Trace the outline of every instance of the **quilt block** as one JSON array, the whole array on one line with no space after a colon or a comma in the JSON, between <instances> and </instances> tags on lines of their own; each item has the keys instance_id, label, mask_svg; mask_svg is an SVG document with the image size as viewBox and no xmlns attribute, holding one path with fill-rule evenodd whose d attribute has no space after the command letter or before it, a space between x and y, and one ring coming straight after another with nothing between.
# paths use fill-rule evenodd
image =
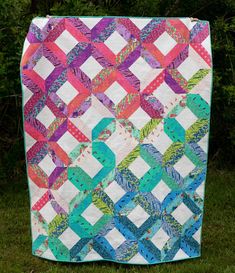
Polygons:
<instances>
[{"instance_id":1,"label":"quilt block","mask_svg":"<svg viewBox=\"0 0 235 273\"><path fill-rule=\"evenodd\" d=\"M191 258L200 257L204 194L207 165L212 72L210 29L207 21L184 18L85 17L55 17L37 17L32 20L24 44L20 66L23 100L24 135L28 182L30 193L30 212L33 255L51 260L71 262L79 262L105 260L131 264L154 264Z\"/></svg>"}]
</instances>

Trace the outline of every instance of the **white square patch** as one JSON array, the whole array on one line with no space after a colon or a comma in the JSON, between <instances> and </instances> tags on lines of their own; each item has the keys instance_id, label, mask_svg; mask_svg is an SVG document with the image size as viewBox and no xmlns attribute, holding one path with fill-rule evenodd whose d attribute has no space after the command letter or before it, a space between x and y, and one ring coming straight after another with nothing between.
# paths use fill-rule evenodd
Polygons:
<instances>
[{"instance_id":1,"label":"white square patch","mask_svg":"<svg viewBox=\"0 0 235 273\"><path fill-rule=\"evenodd\" d=\"M150 167L140 156L136 158L129 166L130 167L128 167L131 172L139 179L144 176L144 175L150 168Z\"/></svg>"},{"instance_id":2,"label":"white square patch","mask_svg":"<svg viewBox=\"0 0 235 273\"><path fill-rule=\"evenodd\" d=\"M132 122L135 127L140 130L151 120L151 118L142 108L138 108L128 119Z\"/></svg>"},{"instance_id":3,"label":"white square patch","mask_svg":"<svg viewBox=\"0 0 235 273\"><path fill-rule=\"evenodd\" d=\"M46 57L42 56L38 61L34 67L33 69L41 78L45 80L52 72L53 71L55 67L54 66Z\"/></svg>"},{"instance_id":4,"label":"white square patch","mask_svg":"<svg viewBox=\"0 0 235 273\"><path fill-rule=\"evenodd\" d=\"M81 66L80 68L91 80L96 77L103 68L91 55Z\"/></svg>"},{"instance_id":5,"label":"white square patch","mask_svg":"<svg viewBox=\"0 0 235 273\"><path fill-rule=\"evenodd\" d=\"M176 118L176 119L185 130L186 130L196 122L198 118L196 117L188 107L186 107L186 108L182 110Z\"/></svg>"},{"instance_id":6,"label":"white square patch","mask_svg":"<svg viewBox=\"0 0 235 273\"><path fill-rule=\"evenodd\" d=\"M105 42L104 42L107 47L115 54L117 55L127 44L126 40L116 31L115 30Z\"/></svg>"},{"instance_id":7,"label":"white square patch","mask_svg":"<svg viewBox=\"0 0 235 273\"><path fill-rule=\"evenodd\" d=\"M125 237L115 228L114 228L110 231L109 231L105 237L110 244L114 249L116 249L125 241Z\"/></svg>"},{"instance_id":8,"label":"white square patch","mask_svg":"<svg viewBox=\"0 0 235 273\"><path fill-rule=\"evenodd\" d=\"M72 35L66 30L64 30L59 37L55 40L55 44L66 54L67 54L76 46L78 42L73 35Z\"/></svg>"},{"instance_id":9,"label":"white square patch","mask_svg":"<svg viewBox=\"0 0 235 273\"><path fill-rule=\"evenodd\" d=\"M80 238L69 226L58 238L69 250L80 240Z\"/></svg>"},{"instance_id":10,"label":"white square patch","mask_svg":"<svg viewBox=\"0 0 235 273\"><path fill-rule=\"evenodd\" d=\"M103 215L103 214L92 202L87 208L81 215L83 217L92 225L95 225Z\"/></svg>"},{"instance_id":11,"label":"white square patch","mask_svg":"<svg viewBox=\"0 0 235 273\"><path fill-rule=\"evenodd\" d=\"M171 190L166 183L162 180L154 187L154 188L151 192L160 202L164 202L163 201L166 197L171 191Z\"/></svg>"},{"instance_id":12,"label":"white square patch","mask_svg":"<svg viewBox=\"0 0 235 273\"><path fill-rule=\"evenodd\" d=\"M64 151L68 154L75 149L75 147L79 144L78 140L74 137L67 131L65 133L57 142Z\"/></svg>"},{"instance_id":13,"label":"white square patch","mask_svg":"<svg viewBox=\"0 0 235 273\"><path fill-rule=\"evenodd\" d=\"M115 203L123 197L126 193L126 191L115 181L112 182L112 183L107 186L109 187L106 187L104 191L111 199L114 203Z\"/></svg>"},{"instance_id":14,"label":"white square patch","mask_svg":"<svg viewBox=\"0 0 235 273\"><path fill-rule=\"evenodd\" d=\"M44 107L39 113L36 117L36 119L37 119L47 128L53 123L56 118L56 117L48 107L49 106L44 106Z\"/></svg>"},{"instance_id":15,"label":"white square patch","mask_svg":"<svg viewBox=\"0 0 235 273\"><path fill-rule=\"evenodd\" d=\"M177 43L166 31L158 37L154 43L155 46L160 50L163 55L167 55L175 46Z\"/></svg>"},{"instance_id":16,"label":"white square patch","mask_svg":"<svg viewBox=\"0 0 235 273\"><path fill-rule=\"evenodd\" d=\"M187 156L183 155L181 159L174 165L174 169L184 178L195 168L195 166L192 162Z\"/></svg>"},{"instance_id":17,"label":"white square patch","mask_svg":"<svg viewBox=\"0 0 235 273\"><path fill-rule=\"evenodd\" d=\"M166 232L161 228L154 234L154 235L151 239L151 240L156 247L160 250L162 250L162 249L166 243L170 238Z\"/></svg>"},{"instance_id":18,"label":"white square patch","mask_svg":"<svg viewBox=\"0 0 235 273\"><path fill-rule=\"evenodd\" d=\"M107 95L109 99L111 99L114 104L117 105L127 94L127 93L123 87L118 83L116 81L105 91L105 95Z\"/></svg>"},{"instance_id":19,"label":"white square patch","mask_svg":"<svg viewBox=\"0 0 235 273\"><path fill-rule=\"evenodd\" d=\"M56 166L49 155L47 154L40 162L38 165L47 175L48 176L50 176L52 172L53 172L56 167Z\"/></svg>"},{"instance_id":20,"label":"white square patch","mask_svg":"<svg viewBox=\"0 0 235 273\"><path fill-rule=\"evenodd\" d=\"M170 214L182 225L183 225L193 216L193 212L183 203L182 203Z\"/></svg>"},{"instance_id":21,"label":"white square patch","mask_svg":"<svg viewBox=\"0 0 235 273\"><path fill-rule=\"evenodd\" d=\"M54 219L57 214L53 207L52 206L49 200L41 209L40 211L39 211L42 216L46 221L48 224Z\"/></svg>"},{"instance_id":22,"label":"white square patch","mask_svg":"<svg viewBox=\"0 0 235 273\"><path fill-rule=\"evenodd\" d=\"M153 143L152 143L163 156L164 154L169 147L170 147L173 142L169 137L163 130L156 138L155 136Z\"/></svg>"},{"instance_id":23,"label":"white square patch","mask_svg":"<svg viewBox=\"0 0 235 273\"><path fill-rule=\"evenodd\" d=\"M62 199L63 199L68 203L70 203L73 198L80 192L73 184L71 181L67 180L66 180L62 186L57 190Z\"/></svg>"},{"instance_id":24,"label":"white square patch","mask_svg":"<svg viewBox=\"0 0 235 273\"><path fill-rule=\"evenodd\" d=\"M148 219L150 215L139 205L137 205L127 216L138 228Z\"/></svg>"},{"instance_id":25,"label":"white square patch","mask_svg":"<svg viewBox=\"0 0 235 273\"><path fill-rule=\"evenodd\" d=\"M61 99L64 103L68 105L78 94L78 90L71 85L67 80L58 90L56 93Z\"/></svg>"}]
</instances>

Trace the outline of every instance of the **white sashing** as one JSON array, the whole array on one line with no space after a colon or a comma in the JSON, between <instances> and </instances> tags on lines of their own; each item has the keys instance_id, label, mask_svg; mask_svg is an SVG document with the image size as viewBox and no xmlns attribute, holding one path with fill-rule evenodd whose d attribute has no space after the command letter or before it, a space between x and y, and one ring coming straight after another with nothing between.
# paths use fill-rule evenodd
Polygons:
<instances>
[{"instance_id":1,"label":"white sashing","mask_svg":"<svg viewBox=\"0 0 235 273\"><path fill-rule=\"evenodd\" d=\"M194 234L192 237L200 244L201 240L201 226Z\"/></svg>"},{"instance_id":2,"label":"white sashing","mask_svg":"<svg viewBox=\"0 0 235 273\"><path fill-rule=\"evenodd\" d=\"M33 69L39 76L45 80L51 73L54 69L55 68L54 66L46 57L42 56L38 61L36 64Z\"/></svg>"},{"instance_id":3,"label":"white sashing","mask_svg":"<svg viewBox=\"0 0 235 273\"><path fill-rule=\"evenodd\" d=\"M181 225L183 225L193 216L193 212L182 202L171 214Z\"/></svg>"},{"instance_id":4,"label":"white sashing","mask_svg":"<svg viewBox=\"0 0 235 273\"><path fill-rule=\"evenodd\" d=\"M79 20L80 20L90 29L91 29L102 19L100 18L84 18L80 17Z\"/></svg>"},{"instance_id":5,"label":"white sashing","mask_svg":"<svg viewBox=\"0 0 235 273\"><path fill-rule=\"evenodd\" d=\"M115 228L112 229L112 230L108 232L105 236L106 239L113 248L116 249L125 241L125 237Z\"/></svg>"},{"instance_id":6,"label":"white sashing","mask_svg":"<svg viewBox=\"0 0 235 273\"><path fill-rule=\"evenodd\" d=\"M173 260L179 260L189 258L189 256L181 249L180 248L174 257Z\"/></svg>"},{"instance_id":7,"label":"white sashing","mask_svg":"<svg viewBox=\"0 0 235 273\"><path fill-rule=\"evenodd\" d=\"M187 156L183 155L181 159L174 165L174 169L184 178L195 168L195 166L192 162Z\"/></svg>"},{"instance_id":8,"label":"white sashing","mask_svg":"<svg viewBox=\"0 0 235 273\"><path fill-rule=\"evenodd\" d=\"M49 200L41 209L40 211L39 211L42 216L46 221L48 224L54 219L57 214L53 207L52 206Z\"/></svg>"},{"instance_id":9,"label":"white sashing","mask_svg":"<svg viewBox=\"0 0 235 273\"><path fill-rule=\"evenodd\" d=\"M143 109L139 107L128 119L132 122L135 127L140 130L151 120L151 118Z\"/></svg>"},{"instance_id":10,"label":"white sashing","mask_svg":"<svg viewBox=\"0 0 235 273\"><path fill-rule=\"evenodd\" d=\"M34 18L33 20L33 24L34 24L41 29L43 29L49 20L48 18Z\"/></svg>"},{"instance_id":11,"label":"white sashing","mask_svg":"<svg viewBox=\"0 0 235 273\"><path fill-rule=\"evenodd\" d=\"M171 191L171 190L166 183L162 180L154 187L154 188L151 192L160 202L164 202L163 201L166 197Z\"/></svg>"},{"instance_id":12,"label":"white sashing","mask_svg":"<svg viewBox=\"0 0 235 273\"><path fill-rule=\"evenodd\" d=\"M200 94L201 98L206 101L208 105L211 105L211 95L210 88L212 77L212 71L209 71L207 75L202 79L201 80L198 84L194 86L190 92L192 94Z\"/></svg>"},{"instance_id":13,"label":"white sashing","mask_svg":"<svg viewBox=\"0 0 235 273\"><path fill-rule=\"evenodd\" d=\"M103 214L92 202L87 208L81 215L83 217L92 225L95 225L103 215Z\"/></svg>"},{"instance_id":14,"label":"white sashing","mask_svg":"<svg viewBox=\"0 0 235 273\"><path fill-rule=\"evenodd\" d=\"M130 19L134 24L136 26L141 30L153 19L147 18L130 18Z\"/></svg>"},{"instance_id":15,"label":"white sashing","mask_svg":"<svg viewBox=\"0 0 235 273\"><path fill-rule=\"evenodd\" d=\"M74 138L67 130L63 135L57 142L58 146L59 144L61 148L68 154L72 151L74 150L74 149L79 143L76 138Z\"/></svg>"},{"instance_id":16,"label":"white sashing","mask_svg":"<svg viewBox=\"0 0 235 273\"><path fill-rule=\"evenodd\" d=\"M150 66L144 59L145 58L139 57L129 68L129 69L140 81L144 78L146 77L147 72L151 71L151 67Z\"/></svg>"},{"instance_id":17,"label":"white sashing","mask_svg":"<svg viewBox=\"0 0 235 273\"><path fill-rule=\"evenodd\" d=\"M119 164L134 148L138 145L138 141L118 122L116 120L116 129L114 133L107 139L106 143L109 147L115 154L116 160L116 164Z\"/></svg>"},{"instance_id":18,"label":"white sashing","mask_svg":"<svg viewBox=\"0 0 235 273\"><path fill-rule=\"evenodd\" d=\"M189 57L181 64L177 69L178 69L178 70L187 81L190 80L199 69L199 67L197 63L198 62L196 62Z\"/></svg>"},{"instance_id":19,"label":"white sashing","mask_svg":"<svg viewBox=\"0 0 235 273\"><path fill-rule=\"evenodd\" d=\"M36 185L33 180L29 178L28 177L29 181L29 187L31 194L32 197L31 202L31 206L33 207L42 197L47 191L47 189L45 188L41 188Z\"/></svg>"},{"instance_id":20,"label":"white sashing","mask_svg":"<svg viewBox=\"0 0 235 273\"><path fill-rule=\"evenodd\" d=\"M129 166L130 167L128 167L131 172L139 179L144 176L144 175L150 168L150 167L140 156L136 158Z\"/></svg>"},{"instance_id":21,"label":"white sashing","mask_svg":"<svg viewBox=\"0 0 235 273\"><path fill-rule=\"evenodd\" d=\"M56 166L49 155L47 154L40 162L38 165L47 175L48 176L50 176L52 172L53 172L56 167Z\"/></svg>"},{"instance_id":22,"label":"white sashing","mask_svg":"<svg viewBox=\"0 0 235 273\"><path fill-rule=\"evenodd\" d=\"M126 40L116 31L114 31L104 43L113 53L117 55L127 44Z\"/></svg>"},{"instance_id":23,"label":"white sashing","mask_svg":"<svg viewBox=\"0 0 235 273\"><path fill-rule=\"evenodd\" d=\"M90 139L92 138L92 131L95 126L105 117L107 118L109 117L113 117L112 113L93 95L91 97L91 107L80 117L78 117L78 121L76 122L74 118L74 121L76 125L77 123L77 127Z\"/></svg>"},{"instance_id":24,"label":"white sashing","mask_svg":"<svg viewBox=\"0 0 235 273\"><path fill-rule=\"evenodd\" d=\"M151 239L151 240L156 247L160 250L164 247L166 243L170 238L166 232L161 228L160 228Z\"/></svg>"},{"instance_id":25,"label":"white sashing","mask_svg":"<svg viewBox=\"0 0 235 273\"><path fill-rule=\"evenodd\" d=\"M144 259L144 258L139 252L131 258L128 262L128 263L133 264L148 264L148 261Z\"/></svg>"},{"instance_id":26,"label":"white sashing","mask_svg":"<svg viewBox=\"0 0 235 273\"><path fill-rule=\"evenodd\" d=\"M73 87L67 80L58 90L56 93L61 99L64 103L68 105L78 94L78 90Z\"/></svg>"},{"instance_id":27,"label":"white sashing","mask_svg":"<svg viewBox=\"0 0 235 273\"><path fill-rule=\"evenodd\" d=\"M163 156L164 154L169 147L170 147L173 142L169 137L163 130L159 135L155 137L152 143Z\"/></svg>"},{"instance_id":28,"label":"white sashing","mask_svg":"<svg viewBox=\"0 0 235 273\"><path fill-rule=\"evenodd\" d=\"M92 248L84 258L84 261L92 261L104 259L93 249Z\"/></svg>"},{"instance_id":29,"label":"white sashing","mask_svg":"<svg viewBox=\"0 0 235 273\"><path fill-rule=\"evenodd\" d=\"M123 197L126 193L126 191L114 180L113 182L106 187L104 191L111 199L114 203L115 203Z\"/></svg>"},{"instance_id":30,"label":"white sashing","mask_svg":"<svg viewBox=\"0 0 235 273\"><path fill-rule=\"evenodd\" d=\"M157 69L153 68L140 56L129 68L130 71L139 79L140 83L140 91L141 91L157 77L163 70L161 67L161 69Z\"/></svg>"},{"instance_id":31,"label":"white sashing","mask_svg":"<svg viewBox=\"0 0 235 273\"><path fill-rule=\"evenodd\" d=\"M48 106L44 106L44 107L39 113L36 117L36 119L37 119L47 128L49 127L56 118L56 117L49 108Z\"/></svg>"},{"instance_id":32,"label":"white sashing","mask_svg":"<svg viewBox=\"0 0 235 273\"><path fill-rule=\"evenodd\" d=\"M64 183L57 191L63 200L64 200L68 203L70 203L73 198L80 192L73 184L71 181L67 180Z\"/></svg>"},{"instance_id":33,"label":"white sashing","mask_svg":"<svg viewBox=\"0 0 235 273\"><path fill-rule=\"evenodd\" d=\"M24 85L22 85L23 92L24 104L24 106L33 95L33 92Z\"/></svg>"},{"instance_id":34,"label":"white sashing","mask_svg":"<svg viewBox=\"0 0 235 273\"><path fill-rule=\"evenodd\" d=\"M181 111L177 117L176 115L176 119L185 130L186 130L197 121L198 118L196 117L188 107L187 107Z\"/></svg>"},{"instance_id":35,"label":"white sashing","mask_svg":"<svg viewBox=\"0 0 235 273\"><path fill-rule=\"evenodd\" d=\"M183 22L188 29L189 30L191 30L193 27L197 22L198 21L193 21L189 18L181 18L178 20L182 21L182 24Z\"/></svg>"},{"instance_id":36,"label":"white sashing","mask_svg":"<svg viewBox=\"0 0 235 273\"><path fill-rule=\"evenodd\" d=\"M41 221L40 217L36 216L31 209L31 215L30 213L31 219L31 226L33 227L32 230L32 240L35 241L38 237L39 234L42 235L48 236L48 229L45 227L48 225L42 225L42 222L39 221Z\"/></svg>"},{"instance_id":37,"label":"white sashing","mask_svg":"<svg viewBox=\"0 0 235 273\"><path fill-rule=\"evenodd\" d=\"M141 81L145 80L146 76L153 70L150 66L144 59L145 58L139 57L129 68L130 71Z\"/></svg>"},{"instance_id":38,"label":"white sashing","mask_svg":"<svg viewBox=\"0 0 235 273\"><path fill-rule=\"evenodd\" d=\"M205 134L205 136L201 138L199 142L197 143L206 154L207 152L208 144L208 140L209 134L207 134L209 133Z\"/></svg>"},{"instance_id":39,"label":"white sashing","mask_svg":"<svg viewBox=\"0 0 235 273\"><path fill-rule=\"evenodd\" d=\"M82 65L80 68L90 79L93 79L96 75L100 74L99 73L103 68L91 55Z\"/></svg>"},{"instance_id":40,"label":"white sashing","mask_svg":"<svg viewBox=\"0 0 235 273\"><path fill-rule=\"evenodd\" d=\"M155 46L160 50L163 55L167 55L175 46L177 43L166 31L158 37L154 43Z\"/></svg>"},{"instance_id":41,"label":"white sashing","mask_svg":"<svg viewBox=\"0 0 235 273\"><path fill-rule=\"evenodd\" d=\"M43 253L41 256L41 257L52 260L58 260L56 258L50 249L51 248L46 248L48 249L44 252Z\"/></svg>"},{"instance_id":42,"label":"white sashing","mask_svg":"<svg viewBox=\"0 0 235 273\"><path fill-rule=\"evenodd\" d=\"M139 205L137 205L127 216L138 228L149 218L149 214Z\"/></svg>"},{"instance_id":43,"label":"white sashing","mask_svg":"<svg viewBox=\"0 0 235 273\"><path fill-rule=\"evenodd\" d=\"M109 99L111 99L114 104L117 105L127 94L127 93L123 87L118 83L116 81L105 91L105 95L107 95Z\"/></svg>"},{"instance_id":44,"label":"white sashing","mask_svg":"<svg viewBox=\"0 0 235 273\"><path fill-rule=\"evenodd\" d=\"M179 95L174 92L165 81L151 94L154 96L159 100L164 107L164 115L165 115L177 104L179 99Z\"/></svg>"},{"instance_id":45,"label":"white sashing","mask_svg":"<svg viewBox=\"0 0 235 273\"><path fill-rule=\"evenodd\" d=\"M205 184L205 181L203 181L196 190L196 193L201 197L199 198L204 199Z\"/></svg>"},{"instance_id":46,"label":"white sashing","mask_svg":"<svg viewBox=\"0 0 235 273\"><path fill-rule=\"evenodd\" d=\"M86 149L83 153L81 158L80 156L80 160L77 165L78 166L81 168L92 178L103 168L103 165L91 154L91 150L89 149Z\"/></svg>"},{"instance_id":47,"label":"white sashing","mask_svg":"<svg viewBox=\"0 0 235 273\"><path fill-rule=\"evenodd\" d=\"M205 38L204 40L201 44L207 51L209 54L210 56L211 54L211 45L210 36L207 36L206 40Z\"/></svg>"},{"instance_id":48,"label":"white sashing","mask_svg":"<svg viewBox=\"0 0 235 273\"><path fill-rule=\"evenodd\" d=\"M55 44L66 54L67 54L77 45L78 41L66 30L64 30L59 37L55 40Z\"/></svg>"},{"instance_id":49,"label":"white sashing","mask_svg":"<svg viewBox=\"0 0 235 273\"><path fill-rule=\"evenodd\" d=\"M30 136L32 135L30 135L26 132L25 131L25 136L26 150L27 152L37 141L32 137Z\"/></svg>"},{"instance_id":50,"label":"white sashing","mask_svg":"<svg viewBox=\"0 0 235 273\"><path fill-rule=\"evenodd\" d=\"M204 61L204 59L199 56L197 52L190 46L189 45L189 50L188 57L183 61L185 62L181 63L177 69L187 81L193 77L198 71L200 69L210 69L209 65Z\"/></svg>"},{"instance_id":51,"label":"white sashing","mask_svg":"<svg viewBox=\"0 0 235 273\"><path fill-rule=\"evenodd\" d=\"M99 108L97 109L94 105L93 102L91 106L79 119L91 129L91 132L93 129L102 119L103 118L102 113L98 112ZM92 103L94 99L95 100L97 99L92 96L92 101Z\"/></svg>"},{"instance_id":52,"label":"white sashing","mask_svg":"<svg viewBox=\"0 0 235 273\"><path fill-rule=\"evenodd\" d=\"M69 250L80 240L80 238L69 226L58 238Z\"/></svg>"}]
</instances>

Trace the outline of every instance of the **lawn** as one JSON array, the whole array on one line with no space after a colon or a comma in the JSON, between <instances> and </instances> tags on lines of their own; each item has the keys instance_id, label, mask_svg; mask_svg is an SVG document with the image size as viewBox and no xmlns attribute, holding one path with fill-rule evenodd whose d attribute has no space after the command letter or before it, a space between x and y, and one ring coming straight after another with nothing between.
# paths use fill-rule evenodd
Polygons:
<instances>
[{"instance_id":1,"label":"lawn","mask_svg":"<svg viewBox=\"0 0 235 273\"><path fill-rule=\"evenodd\" d=\"M98 272L107 273L117 272L142 273L148 272L171 273L208 273L235 273L235 175L235 171L219 171L209 167L207 178L206 189L205 212L203 226L203 236L202 255L200 258L172 263L149 266L141 266L125 265L108 262L95 262L75 264L62 263L49 261L38 258L31 255L31 244L29 214L29 197L27 183L23 177L19 182L13 181L1 182L0 192L1 196L0 201L0 250L0 273L61 273L90 272L94 273Z\"/></svg>"}]
</instances>

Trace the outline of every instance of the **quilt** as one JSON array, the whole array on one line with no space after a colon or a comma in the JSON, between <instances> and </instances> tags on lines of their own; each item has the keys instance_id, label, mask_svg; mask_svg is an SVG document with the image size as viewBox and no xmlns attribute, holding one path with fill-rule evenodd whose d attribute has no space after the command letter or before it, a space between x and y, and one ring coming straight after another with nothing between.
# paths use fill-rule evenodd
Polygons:
<instances>
[{"instance_id":1,"label":"quilt","mask_svg":"<svg viewBox=\"0 0 235 273\"><path fill-rule=\"evenodd\" d=\"M25 151L29 192L32 245L32 254L45 259L68 262L82 262L103 260L131 264L155 264L199 257L201 253L201 239L205 184L207 168L212 76L211 44L209 22L190 18L165 18L51 16L33 18L24 41L20 66L22 93Z\"/></svg>"}]
</instances>

